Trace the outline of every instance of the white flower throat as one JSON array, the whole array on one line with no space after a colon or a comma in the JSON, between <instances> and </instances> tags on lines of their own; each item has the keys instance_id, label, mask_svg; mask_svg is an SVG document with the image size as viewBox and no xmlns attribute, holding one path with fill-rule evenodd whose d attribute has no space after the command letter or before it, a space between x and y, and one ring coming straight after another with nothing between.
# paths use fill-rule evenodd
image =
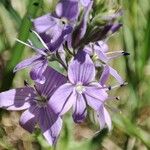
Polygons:
<instances>
[{"instance_id":1,"label":"white flower throat","mask_svg":"<svg viewBox=\"0 0 150 150\"><path fill-rule=\"evenodd\" d=\"M77 83L75 87L76 91L80 94L81 94L85 91L85 87L81 84L83 83Z\"/></svg>"}]
</instances>

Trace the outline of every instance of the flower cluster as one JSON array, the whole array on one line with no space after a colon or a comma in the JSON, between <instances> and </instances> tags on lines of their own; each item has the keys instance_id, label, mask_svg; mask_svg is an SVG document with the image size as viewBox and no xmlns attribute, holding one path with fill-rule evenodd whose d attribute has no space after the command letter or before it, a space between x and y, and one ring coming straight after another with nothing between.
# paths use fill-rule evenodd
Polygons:
<instances>
[{"instance_id":1,"label":"flower cluster","mask_svg":"<svg viewBox=\"0 0 150 150\"><path fill-rule=\"evenodd\" d=\"M49 144L52 145L56 143L62 127L62 116L72 108L72 116L75 123L80 123L84 121L87 115L87 109L88 107L93 109L97 115L98 120L101 129L108 125L109 131L111 128L111 119L109 114L105 107L105 103L109 98L107 91L114 87L106 86L106 82L111 74L119 83L119 86L124 85L124 81L117 72L116 70L109 66L109 61L123 55L127 55L129 54L122 51L108 52L108 46L106 42L107 37L111 35L121 27L120 23L113 22L114 19L118 17L121 13L116 13L103 18L109 23L102 26L95 25L88 23L93 21L92 10L93 0L60 0L56 6L55 11L31 20L33 24L33 30L30 31L37 36L43 47L41 48L36 47L29 39L27 44L18 39L17 41L35 50L36 54L32 57L21 62L14 68L14 72L25 68L31 66L30 77L36 83L32 88L27 82L24 87L10 90L0 93L0 108L19 111L20 110L25 110L21 116L20 120L20 124L23 128L32 133L34 130L35 125L38 125ZM56 71L56 70L49 66L54 60L58 62L61 67L66 71L66 75Z\"/></svg>"}]
</instances>

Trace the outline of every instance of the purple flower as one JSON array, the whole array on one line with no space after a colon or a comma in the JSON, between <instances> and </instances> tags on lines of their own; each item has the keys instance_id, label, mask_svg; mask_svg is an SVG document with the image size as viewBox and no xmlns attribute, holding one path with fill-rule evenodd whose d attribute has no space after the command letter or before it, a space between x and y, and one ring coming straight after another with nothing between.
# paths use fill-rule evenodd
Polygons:
<instances>
[{"instance_id":1,"label":"purple flower","mask_svg":"<svg viewBox=\"0 0 150 150\"><path fill-rule=\"evenodd\" d=\"M28 86L28 87L19 88L0 93L0 108L3 108L9 110L14 110L18 111L19 110L23 110L27 109L21 116L20 120L20 124L23 128L32 133L36 124L37 123L41 129L42 132L44 136L50 145L54 144L56 142L60 132L62 126L62 122L61 118L57 116L51 107L48 102L50 98L59 86L65 83L67 79L61 74L57 72L53 69L49 67L48 66L45 72L44 71L44 75L46 78L46 82L43 84L36 83L34 88Z\"/></svg>"},{"instance_id":2,"label":"purple flower","mask_svg":"<svg viewBox=\"0 0 150 150\"><path fill-rule=\"evenodd\" d=\"M78 0L60 0L58 4L56 6L55 12L52 14L50 14L50 13L43 16L37 18L33 20L33 24L36 31L39 34L46 44L50 51L54 51L57 50L67 37L72 31L79 13L79 7Z\"/></svg>"},{"instance_id":3,"label":"purple flower","mask_svg":"<svg viewBox=\"0 0 150 150\"><path fill-rule=\"evenodd\" d=\"M87 106L89 106L95 110L96 112L100 109L104 102L107 98L107 94L105 90L103 89L99 83L95 81L95 67L91 59L88 54L87 55L84 51L80 51L77 55L74 60L70 63L68 70L68 74L69 82L59 87L51 98L49 102L56 114L60 115L60 116L64 114L72 107L73 107L73 118L76 123L80 123L81 122L85 119L87 112Z\"/></svg>"},{"instance_id":4,"label":"purple flower","mask_svg":"<svg viewBox=\"0 0 150 150\"><path fill-rule=\"evenodd\" d=\"M52 53L48 52L47 48L44 42L42 40L42 42L44 46L44 48L36 48L30 41L30 44L25 43L19 40L16 40L19 42L26 45L27 46L35 50L36 51L36 55L31 57L32 58L29 58L25 60L24 60L15 66L17 67L14 68L14 72L18 71L19 70L23 69L27 67L32 66L32 68L30 72L31 79L42 84L44 83L46 79L45 78L43 74L46 69L48 65L48 59L47 59L51 54Z\"/></svg>"},{"instance_id":5,"label":"purple flower","mask_svg":"<svg viewBox=\"0 0 150 150\"><path fill-rule=\"evenodd\" d=\"M110 74L121 84L125 83L124 82L124 81L121 77L117 72L116 70L111 67L110 67L108 63L113 59L117 58L121 56L124 56L129 55L129 54L123 51L120 51L108 52L108 46L105 42L101 41L97 42L95 44L91 44L84 48L86 49L84 49L88 54L92 55L94 60L100 60L101 62L102 67L104 68L102 74L100 78L100 84L103 85L104 85L104 84L108 78Z\"/></svg>"}]
</instances>

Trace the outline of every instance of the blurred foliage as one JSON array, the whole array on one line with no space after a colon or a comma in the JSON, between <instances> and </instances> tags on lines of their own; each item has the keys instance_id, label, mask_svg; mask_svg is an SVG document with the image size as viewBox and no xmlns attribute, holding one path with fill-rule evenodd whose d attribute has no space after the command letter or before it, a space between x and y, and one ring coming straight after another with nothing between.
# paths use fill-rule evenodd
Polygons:
<instances>
[{"instance_id":1,"label":"blurred foliage","mask_svg":"<svg viewBox=\"0 0 150 150\"><path fill-rule=\"evenodd\" d=\"M98 128L93 115L89 116L89 120L85 123L80 125L75 125L69 113L64 119L63 129L57 145L53 148L49 147L38 129L37 129L33 135L29 134L20 127L18 123L20 113L16 113L0 110L0 150L41 150L77 150L97 150L101 149L108 150L146 150L150 149L150 99L149 101L150 94L149 90L150 84L150 51L149 47L150 37L150 0L95 0L93 13L91 14L96 18L94 23L99 24L104 24L103 20L99 19L103 15L120 10L123 10L123 14L122 19L123 27L119 33L112 36L109 40L110 50L122 49L130 53L130 56L118 60L113 63L114 67L121 71L121 75L127 79L128 84L126 87L113 91L111 95L120 95L121 97L120 102L110 102L110 106L115 108L111 111L113 123L113 129L110 133L105 129L97 133ZM29 31L31 27L30 18L36 17L53 10L54 10L57 0L26 0L22 1L18 0L0 0L0 81L1 91L8 89L12 86L17 87L23 85L23 80L28 77L26 70L20 72L15 75L12 71L15 65L21 60L32 55L32 51L20 44L15 42L15 37L25 42L28 38L35 43L38 43L34 37ZM51 66L56 67L58 71L59 69L58 65L54 62Z\"/></svg>"}]
</instances>

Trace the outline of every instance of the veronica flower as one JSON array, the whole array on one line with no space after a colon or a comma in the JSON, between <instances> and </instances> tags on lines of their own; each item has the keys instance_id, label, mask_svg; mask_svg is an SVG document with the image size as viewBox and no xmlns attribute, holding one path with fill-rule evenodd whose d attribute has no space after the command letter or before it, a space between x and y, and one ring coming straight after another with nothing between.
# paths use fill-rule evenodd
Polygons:
<instances>
[{"instance_id":1,"label":"veronica flower","mask_svg":"<svg viewBox=\"0 0 150 150\"><path fill-rule=\"evenodd\" d=\"M23 69L27 67L32 66L32 68L30 72L31 79L42 84L45 82L45 78L43 74L46 69L48 65L48 58L51 54L48 50L47 46L46 45L43 40L39 37L37 33L33 31L40 39L40 40L42 43L44 47L45 48L38 48L34 46L30 41L29 45L28 43L24 43L24 42L17 39L17 41L33 49L34 51L35 49L36 55L32 56L32 57L25 60L24 60L15 66L17 67L14 68L14 72L15 72L19 70Z\"/></svg>"},{"instance_id":2,"label":"veronica flower","mask_svg":"<svg viewBox=\"0 0 150 150\"><path fill-rule=\"evenodd\" d=\"M35 49L36 54L30 58L27 59L22 61L23 62L18 63L14 69L14 73L15 72L19 70L21 70L30 66L32 66L32 68L30 72L30 75L31 79L42 84L45 82L45 78L43 74L48 65L48 61L51 57L55 56L56 53L54 52L49 51L49 50L45 42L41 38L38 34L37 32L33 31L32 31L37 37L39 39L43 46L43 48L38 48L33 45L31 41L28 42L30 43L26 43L17 39L17 41L33 49L34 51ZM58 48L58 54L60 50ZM63 63L62 65L64 65ZM62 47L61 48L62 50Z\"/></svg>"},{"instance_id":3,"label":"veronica flower","mask_svg":"<svg viewBox=\"0 0 150 150\"><path fill-rule=\"evenodd\" d=\"M23 128L32 133L36 124L38 124L44 136L50 145L54 144L56 142L60 132L62 126L62 122L61 118L57 116L51 107L48 103L48 102L50 98L58 87L66 82L66 78L61 74L49 67L48 66L46 70L44 73L47 82L43 84L36 83L34 88L28 86L28 87L19 88L10 90L0 93L0 108L16 111L23 110L25 110L21 116L20 120L20 124Z\"/></svg>"},{"instance_id":4,"label":"veronica flower","mask_svg":"<svg viewBox=\"0 0 150 150\"><path fill-rule=\"evenodd\" d=\"M33 24L36 32L39 34L46 44L50 51L53 51L57 50L64 41L65 38L72 32L74 24L78 16L79 12L78 0L60 0L58 4L56 6L55 12L52 14L49 13L43 16L37 18L33 20Z\"/></svg>"},{"instance_id":5,"label":"veronica flower","mask_svg":"<svg viewBox=\"0 0 150 150\"><path fill-rule=\"evenodd\" d=\"M96 111L98 111L101 107L104 102L107 98L107 94L105 90L103 89L99 83L95 81L95 67L91 59L88 54L87 55L84 51L80 51L77 55L74 60L70 63L68 70L68 74L69 82L59 87L53 95L50 100L49 103L53 108L56 114L61 115L65 114L72 106L73 110L73 118L76 123L80 123L81 122L85 119L87 112L87 107L89 106L95 110Z\"/></svg>"},{"instance_id":6,"label":"veronica flower","mask_svg":"<svg viewBox=\"0 0 150 150\"><path fill-rule=\"evenodd\" d=\"M109 67L109 62L113 59L117 58L121 56L125 56L130 54L123 51L120 51L108 52L108 46L105 42L101 41L98 42L94 43L96 44L91 44L85 48L85 50L88 54L92 55L94 60L100 60L104 69L103 70L100 81L101 81L101 85L104 85L104 83L108 78L110 74L121 84L125 83L124 82L124 81L120 75L119 75L117 71L110 66Z\"/></svg>"}]
</instances>

